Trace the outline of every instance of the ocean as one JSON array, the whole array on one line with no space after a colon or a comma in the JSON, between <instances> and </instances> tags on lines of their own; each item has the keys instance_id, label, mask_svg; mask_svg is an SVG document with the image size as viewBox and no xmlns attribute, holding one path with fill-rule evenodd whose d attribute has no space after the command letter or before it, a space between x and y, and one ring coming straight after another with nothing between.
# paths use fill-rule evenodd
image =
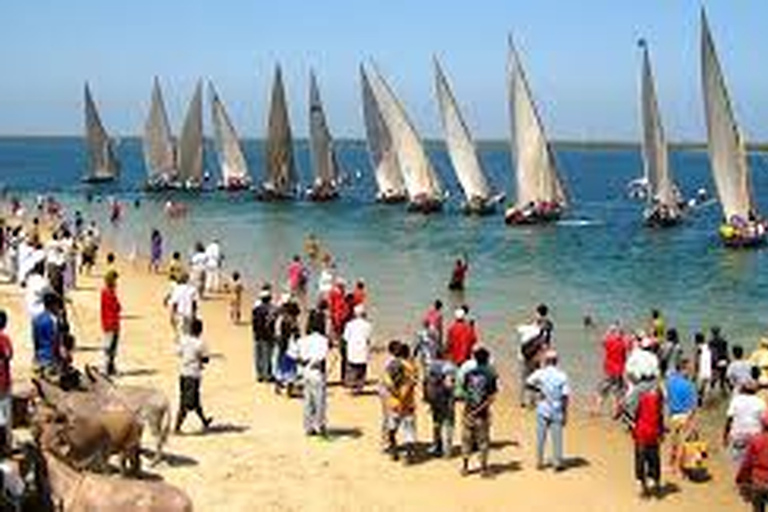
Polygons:
<instances>
[{"instance_id":1,"label":"ocean","mask_svg":"<svg viewBox=\"0 0 768 512\"><path fill-rule=\"evenodd\" d=\"M568 145L556 146L556 155L572 204L564 221L548 227L505 227L501 214L477 219L458 213L459 189L443 144L430 143L427 150L451 195L446 212L430 216L406 213L403 205L376 205L372 173L363 141L340 141L340 164L354 178L338 202L323 204L300 202L280 204L257 203L246 195L232 196L217 192L195 196L176 193L175 198L188 204L190 211L184 219L168 219L162 211L169 194L147 195L139 191L145 175L140 140L131 137L121 140L116 151L124 167L119 185L89 186L80 183L86 155L80 138L1 138L0 143L0 185L31 204L37 194L51 192L71 211L78 209L99 222L106 238L125 252L148 253L150 229L161 229L167 249L188 254L195 240L221 239L227 272L239 269L252 289L264 281L284 282L285 266L293 254L302 252L305 235L315 232L324 248L331 251L348 282L363 277L370 291L370 316L376 326L376 342L383 345L392 337L411 338L426 307L437 297L444 299L447 319L455 305L466 301L479 328L482 341L491 347L500 366L512 364L516 345L515 325L527 319L536 303L548 303L555 323L555 339L564 367L573 374L579 387L590 389L600 371L600 338L606 325L617 317L633 328L647 326L651 308L661 309L669 326L676 326L690 352L693 332L718 324L730 340L752 348L766 328L768 307L767 252L759 250L730 250L722 247L716 235L721 211L716 203L698 209L682 227L657 232L642 226L642 204L626 198L626 183L642 174L638 148L619 146L606 149ZM682 148L671 152L671 168L687 198L702 186L714 194L706 152ZM513 185L507 144L480 143L481 158L495 188L511 196ZM768 162L758 153L749 155L755 192L763 212L768 212ZM451 297L446 288L454 259L466 253L471 264L465 296ZM85 202L86 190L104 198L111 194L126 203L124 219L114 226L108 223L106 201ZM245 148L253 175L261 176L263 143L246 141ZM298 141L294 149L304 182L309 183L310 164L307 141ZM210 143L206 155L206 168L215 177L219 173ZM583 317L588 314L597 322L596 330L583 327ZM140 197L139 209L131 203Z\"/></svg>"}]
</instances>

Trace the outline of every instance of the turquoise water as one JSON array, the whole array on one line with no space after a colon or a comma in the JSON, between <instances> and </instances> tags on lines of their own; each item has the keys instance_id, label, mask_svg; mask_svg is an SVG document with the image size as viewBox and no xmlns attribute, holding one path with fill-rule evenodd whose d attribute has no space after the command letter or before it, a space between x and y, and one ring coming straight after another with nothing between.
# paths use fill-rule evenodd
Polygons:
<instances>
[{"instance_id":1,"label":"turquoise water","mask_svg":"<svg viewBox=\"0 0 768 512\"><path fill-rule=\"evenodd\" d=\"M689 347L692 331L719 323L731 339L751 346L765 329L768 294L765 251L735 251L722 248L715 237L720 213L717 205L704 207L681 228L656 232L640 226L642 206L624 198L625 183L640 174L641 162L636 148L607 150L560 148L556 151L573 204L567 219L558 225L538 228L506 228L500 216L470 219L457 213L456 182L442 145L430 144L430 154L453 196L446 213L427 217L405 213L402 206L373 203L373 181L363 143L342 142L341 162L353 175L360 174L336 204L261 204L244 197L232 197L217 193L182 199L190 205L190 214L183 220L169 220L161 213L165 197L142 196L141 208L127 207L124 222L114 227L107 224L105 203L86 204L79 176L84 163L80 139L0 139L0 182L30 199L38 192L55 190L64 202L102 220L104 233L126 251L147 252L150 229L159 227L170 247L186 252L194 241L221 238L228 268L243 271L252 287L263 280L282 281L289 256L302 250L304 235L313 231L335 255L345 278L364 277L369 287L379 342L412 332L426 306L438 295L449 303L446 285L454 258L465 251L469 255L471 267L465 300L471 306L484 339L504 361L512 360L512 329L538 301L550 304L556 324L556 338L566 366L586 385L598 369L597 332L583 329L582 316L590 313L601 327L617 316L637 326L644 322L651 307L659 307L681 331ZM705 152L673 151L672 165L687 196L702 186L713 191ZM142 195L136 191L144 176L139 140L127 139L118 148L125 169L120 185L96 190L129 199ZM504 144L483 144L481 154L495 186L511 193L509 154ZM758 154L750 155L756 192L765 213L768 209L768 166ZM252 169L261 170L261 144L252 140L245 145ZM307 145L297 144L298 160L304 175L310 171ZM208 168L214 175L216 166L209 151Z\"/></svg>"}]
</instances>

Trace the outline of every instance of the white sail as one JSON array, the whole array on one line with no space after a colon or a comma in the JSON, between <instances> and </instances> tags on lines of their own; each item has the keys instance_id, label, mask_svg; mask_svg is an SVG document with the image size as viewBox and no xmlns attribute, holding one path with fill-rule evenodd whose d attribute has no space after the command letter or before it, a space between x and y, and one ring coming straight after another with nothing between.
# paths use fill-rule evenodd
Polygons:
<instances>
[{"instance_id":1,"label":"white sail","mask_svg":"<svg viewBox=\"0 0 768 512\"><path fill-rule=\"evenodd\" d=\"M227 113L223 103L220 99L212 83L209 83L209 90L211 97L212 121L214 132L214 138L224 186L232 182L244 183L250 181L247 163L236 131Z\"/></svg>"},{"instance_id":2,"label":"white sail","mask_svg":"<svg viewBox=\"0 0 768 512\"><path fill-rule=\"evenodd\" d=\"M170 177L175 171L174 144L159 82L156 77L153 84L151 103L148 117L144 127L143 148L145 163L150 179L162 176Z\"/></svg>"},{"instance_id":3,"label":"white sail","mask_svg":"<svg viewBox=\"0 0 768 512\"><path fill-rule=\"evenodd\" d=\"M446 143L451 161L467 200L489 200L491 192L486 178L474 143L468 128L460 113L457 103L444 73L436 57L434 61L436 80L436 87L442 122L444 127Z\"/></svg>"},{"instance_id":4,"label":"white sail","mask_svg":"<svg viewBox=\"0 0 768 512\"><path fill-rule=\"evenodd\" d=\"M292 137L280 65L277 65L272 90L267 130L268 134L266 145L266 175L265 186L271 190L281 195L293 195L298 178L294 159Z\"/></svg>"},{"instance_id":5,"label":"white sail","mask_svg":"<svg viewBox=\"0 0 768 512\"><path fill-rule=\"evenodd\" d=\"M196 185L202 184L203 176L203 138L202 115L202 84L198 82L189 105L179 140L178 157L178 171L182 183Z\"/></svg>"},{"instance_id":6,"label":"white sail","mask_svg":"<svg viewBox=\"0 0 768 512\"><path fill-rule=\"evenodd\" d=\"M510 37L509 46L509 75L510 115L512 126L512 151L517 185L516 206L522 208L532 203L556 201L563 206L566 202L566 196L557 170L555 161L538 114L523 70L519 59Z\"/></svg>"},{"instance_id":7,"label":"white sail","mask_svg":"<svg viewBox=\"0 0 768 512\"><path fill-rule=\"evenodd\" d=\"M647 186L647 199L650 205L659 204L676 210L678 201L675 184L672 179L669 167L668 148L665 138L658 105L649 54L646 42L641 40L643 59L641 77L641 104L643 137L642 151L644 166L645 179Z\"/></svg>"},{"instance_id":8,"label":"white sail","mask_svg":"<svg viewBox=\"0 0 768 512\"><path fill-rule=\"evenodd\" d=\"M115 179L119 172L119 163L114 153L111 141L102 123L88 85L86 82L84 89L85 107L85 130L88 153L88 166L85 180L104 181Z\"/></svg>"},{"instance_id":9,"label":"white sail","mask_svg":"<svg viewBox=\"0 0 768 512\"><path fill-rule=\"evenodd\" d=\"M361 64L360 70L363 112L368 150L375 173L379 195L404 196L406 192L396 153L394 149L391 135L383 118L364 68Z\"/></svg>"},{"instance_id":10,"label":"white sail","mask_svg":"<svg viewBox=\"0 0 768 512\"><path fill-rule=\"evenodd\" d=\"M314 185L328 187L334 189L338 186L339 172L337 157L333 145L333 141L327 124L315 75L311 71L310 76L309 109L310 137L311 153L314 171L315 181Z\"/></svg>"},{"instance_id":11,"label":"white sail","mask_svg":"<svg viewBox=\"0 0 768 512\"><path fill-rule=\"evenodd\" d=\"M426 199L441 201L442 197L441 185L435 172L428 158L423 145L404 108L376 68L374 67L370 83L383 117L391 135L408 194L411 200L421 197Z\"/></svg>"},{"instance_id":12,"label":"white sail","mask_svg":"<svg viewBox=\"0 0 768 512\"><path fill-rule=\"evenodd\" d=\"M753 211L749 173L744 142L735 120L725 82L719 63L705 13L702 11L701 55L703 92L707 126L710 163L725 219L729 222L735 215L746 220Z\"/></svg>"}]
</instances>

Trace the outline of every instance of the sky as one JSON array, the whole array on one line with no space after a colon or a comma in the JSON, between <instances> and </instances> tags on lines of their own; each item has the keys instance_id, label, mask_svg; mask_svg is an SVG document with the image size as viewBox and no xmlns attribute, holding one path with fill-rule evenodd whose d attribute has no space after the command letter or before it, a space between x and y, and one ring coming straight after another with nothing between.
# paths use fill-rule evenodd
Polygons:
<instances>
[{"instance_id":1,"label":"sky","mask_svg":"<svg viewBox=\"0 0 768 512\"><path fill-rule=\"evenodd\" d=\"M705 136L699 69L700 7L705 6L739 123L749 140L768 140L768 3L764 0L471 0L128 0L31 0L5 3L0 8L0 135L50 134L77 135L83 132L82 87L88 80L108 131L120 137L140 133L147 114L152 78L160 77L172 125L177 131L197 79L213 80L242 138L261 137L265 131L270 86L278 61L283 69L294 133L299 137L307 134L309 69L316 71L330 128L336 137L363 136L358 69L360 62L374 60L407 109L423 137L442 137L434 89L433 55L439 57L476 139L502 139L509 133L505 70L508 34L514 38L547 131L552 138L576 140L639 140L638 99L640 58L637 41L641 36L649 42L663 120L670 140L703 140Z\"/></svg>"}]
</instances>

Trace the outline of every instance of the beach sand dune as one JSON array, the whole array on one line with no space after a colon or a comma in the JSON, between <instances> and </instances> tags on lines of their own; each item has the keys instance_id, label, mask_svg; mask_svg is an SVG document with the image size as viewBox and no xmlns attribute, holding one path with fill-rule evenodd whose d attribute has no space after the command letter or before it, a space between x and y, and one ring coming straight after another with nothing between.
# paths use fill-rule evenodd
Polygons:
<instances>
[{"instance_id":1,"label":"beach sand dune","mask_svg":"<svg viewBox=\"0 0 768 512\"><path fill-rule=\"evenodd\" d=\"M359 511L398 510L483 511L488 510L596 512L649 511L732 511L746 509L732 484L732 472L721 449L712 444L712 482L691 484L670 476L663 500L641 500L633 477L632 440L621 428L607 420L576 413L566 431L566 451L572 457L569 469L562 473L534 469L534 416L516 407L509 386L516 376L501 372L504 389L494 409L492 477L484 480L478 474L463 478L459 474L460 460L421 460L409 467L390 461L380 450L380 403L375 395L352 398L340 386L331 387L329 398L330 439L324 440L303 436L300 400L289 400L254 382L250 327L230 325L225 298L203 301L204 337L214 355L204 375L202 392L206 413L214 417L213 431L199 436L197 418L189 416L183 435L172 436L167 447L168 461L147 470L186 490L198 511ZM167 277L147 274L142 266L121 265L119 291L125 314L118 358L121 383L156 385L177 404L177 361L172 332L161 301L167 289ZM81 289L73 293L70 317L80 348L75 357L78 365L101 361L98 315L99 277L82 278ZM30 375L31 345L22 294L15 286L0 285L0 303L10 312L10 332L15 342L14 374L17 385L23 385ZM418 422L421 441L429 441L432 432L426 408L421 406Z\"/></svg>"}]
</instances>

